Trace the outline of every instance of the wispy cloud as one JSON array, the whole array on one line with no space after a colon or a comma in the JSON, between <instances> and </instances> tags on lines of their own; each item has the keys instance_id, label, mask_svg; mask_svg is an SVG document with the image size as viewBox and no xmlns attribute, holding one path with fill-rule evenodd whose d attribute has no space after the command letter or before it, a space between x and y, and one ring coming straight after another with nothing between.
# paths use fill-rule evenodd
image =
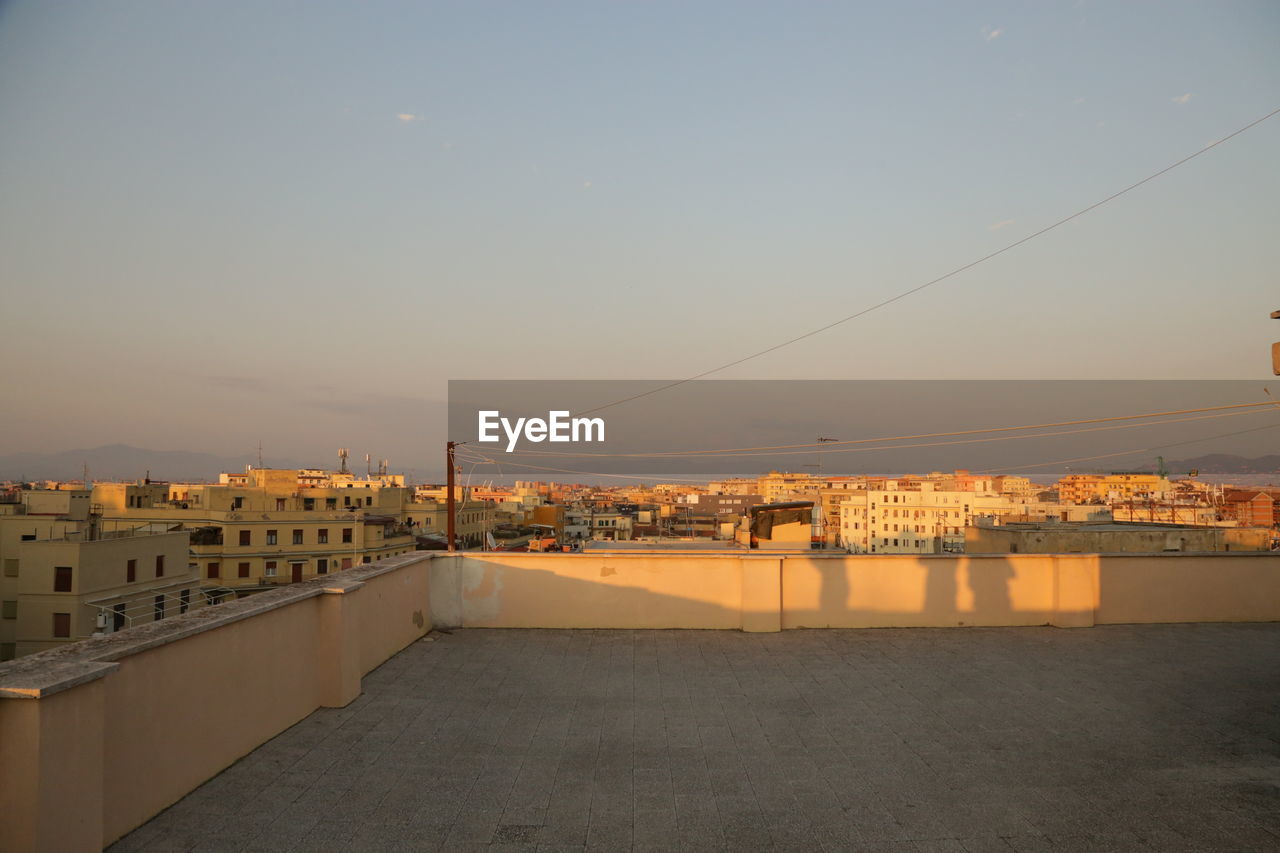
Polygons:
<instances>
[{"instance_id":1,"label":"wispy cloud","mask_svg":"<svg viewBox=\"0 0 1280 853\"><path fill-rule=\"evenodd\" d=\"M423 117L413 113L404 112L406 113L397 113L396 118L403 123L408 123L423 120Z\"/></svg>"},{"instance_id":2,"label":"wispy cloud","mask_svg":"<svg viewBox=\"0 0 1280 853\"><path fill-rule=\"evenodd\" d=\"M1192 98L1194 94L1188 92L1181 95L1171 98L1171 102L1179 104L1187 104Z\"/></svg>"},{"instance_id":3,"label":"wispy cloud","mask_svg":"<svg viewBox=\"0 0 1280 853\"><path fill-rule=\"evenodd\" d=\"M590 189L593 185L592 181L588 179L589 180L584 180L583 185L583 189Z\"/></svg>"},{"instance_id":4,"label":"wispy cloud","mask_svg":"<svg viewBox=\"0 0 1280 853\"><path fill-rule=\"evenodd\" d=\"M1000 37L1004 32L1003 28L993 27L989 25L983 27L981 31L986 41L990 42Z\"/></svg>"},{"instance_id":5,"label":"wispy cloud","mask_svg":"<svg viewBox=\"0 0 1280 853\"><path fill-rule=\"evenodd\" d=\"M992 231L997 231L1005 227L1015 224L1015 219L1007 219L992 224L988 226L988 229Z\"/></svg>"}]
</instances>

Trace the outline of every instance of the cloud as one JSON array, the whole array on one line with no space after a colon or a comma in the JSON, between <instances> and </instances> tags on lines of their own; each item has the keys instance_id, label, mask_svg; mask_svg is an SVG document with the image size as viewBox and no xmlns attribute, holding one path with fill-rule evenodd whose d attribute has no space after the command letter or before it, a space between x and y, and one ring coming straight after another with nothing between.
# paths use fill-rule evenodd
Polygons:
<instances>
[{"instance_id":1,"label":"cloud","mask_svg":"<svg viewBox=\"0 0 1280 853\"><path fill-rule=\"evenodd\" d=\"M593 185L591 180L585 180L583 184L583 189L590 189Z\"/></svg>"},{"instance_id":2,"label":"cloud","mask_svg":"<svg viewBox=\"0 0 1280 853\"><path fill-rule=\"evenodd\" d=\"M1005 227L1015 224L1015 219L1007 219L992 224L988 226L988 230L997 231Z\"/></svg>"},{"instance_id":3,"label":"cloud","mask_svg":"<svg viewBox=\"0 0 1280 853\"><path fill-rule=\"evenodd\" d=\"M413 113L398 113L395 118L404 123L408 123L423 120L423 117Z\"/></svg>"},{"instance_id":4,"label":"cloud","mask_svg":"<svg viewBox=\"0 0 1280 853\"><path fill-rule=\"evenodd\" d=\"M1171 98L1171 102L1179 104L1185 104L1192 100L1193 94L1188 92L1181 95Z\"/></svg>"},{"instance_id":5,"label":"cloud","mask_svg":"<svg viewBox=\"0 0 1280 853\"><path fill-rule=\"evenodd\" d=\"M1080 104L1084 103L1086 99L1082 97L1077 97L1073 99L1073 104Z\"/></svg>"},{"instance_id":6,"label":"cloud","mask_svg":"<svg viewBox=\"0 0 1280 853\"><path fill-rule=\"evenodd\" d=\"M981 31L984 36L986 41L990 42L1003 35L1004 31L1002 28L994 28L988 25L983 27Z\"/></svg>"}]
</instances>

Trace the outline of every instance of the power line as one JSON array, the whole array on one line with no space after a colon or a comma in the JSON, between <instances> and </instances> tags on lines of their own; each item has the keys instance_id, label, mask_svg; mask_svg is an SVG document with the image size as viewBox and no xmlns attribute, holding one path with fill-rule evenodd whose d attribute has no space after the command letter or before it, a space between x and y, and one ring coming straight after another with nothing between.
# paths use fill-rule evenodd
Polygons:
<instances>
[{"instance_id":1,"label":"power line","mask_svg":"<svg viewBox=\"0 0 1280 853\"><path fill-rule=\"evenodd\" d=\"M995 473L1064 464L1133 455L1137 453L1149 453L1154 451L1228 437L1280 427L1280 421L1273 424L1183 441L1112 453L1046 462L996 468L984 469L977 473Z\"/></svg>"},{"instance_id":2,"label":"power line","mask_svg":"<svg viewBox=\"0 0 1280 853\"><path fill-rule=\"evenodd\" d=\"M567 469L552 467L529 465L504 461L503 464L515 467L533 470L601 477L639 481L649 479L660 479L664 482L702 483L707 481L700 479L668 477L664 476L652 477L643 477ZM497 461L489 457L480 455L474 451L469 451L481 457L483 461L477 464L487 464L500 465ZM475 461L468 457L467 461Z\"/></svg>"},{"instance_id":3,"label":"power line","mask_svg":"<svg viewBox=\"0 0 1280 853\"><path fill-rule=\"evenodd\" d=\"M894 442L1004 432L1010 432L1156 418L1168 419L1130 426L1150 426L1200 418L1169 418L1173 415L1193 415L1210 412L1225 412L1225 415L1210 415L1214 417L1249 413L1263 407L1276 408L1278 403L1270 401L1240 403L1120 416L1112 416L1013 426L996 427L828 442L695 450L659 451L644 453L609 453L523 450L517 451L515 455L528 455L575 458L672 458L709 456L790 455L782 451L809 448L821 448L823 452L849 452L848 445L864 445L879 442ZM1068 433L1038 433L1023 437L1034 437L1041 435L1070 434ZM900 445L905 446L935 446L931 445Z\"/></svg>"},{"instance_id":4,"label":"power line","mask_svg":"<svg viewBox=\"0 0 1280 853\"><path fill-rule=\"evenodd\" d=\"M1147 427L1201 420L1260 414L1257 410L1220 413L1139 423L1121 424L1015 435L1006 435L945 441L873 445L851 448L841 448L829 452L833 453L854 453L932 447L936 447L1053 437L1094 432ZM719 454L700 458L722 459L783 456L790 455L808 455L813 451L791 450L779 451ZM664 457L669 458L692 458L688 457Z\"/></svg>"},{"instance_id":5,"label":"power line","mask_svg":"<svg viewBox=\"0 0 1280 853\"><path fill-rule=\"evenodd\" d=\"M942 282L1016 248L1104 205L1179 167L1280 113L1278 108L1171 164L1114 193L1022 238L935 278L854 313L769 347L686 378L674 381L644 392L619 399L575 414L582 415L596 412L658 393L722 371L799 342L861 317Z\"/></svg>"}]
</instances>

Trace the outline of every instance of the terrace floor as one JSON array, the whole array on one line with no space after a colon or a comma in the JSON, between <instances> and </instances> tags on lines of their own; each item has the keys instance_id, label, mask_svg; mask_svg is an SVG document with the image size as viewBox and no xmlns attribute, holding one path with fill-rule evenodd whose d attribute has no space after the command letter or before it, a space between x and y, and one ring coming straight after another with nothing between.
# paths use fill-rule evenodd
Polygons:
<instances>
[{"instance_id":1,"label":"terrace floor","mask_svg":"<svg viewBox=\"0 0 1280 853\"><path fill-rule=\"evenodd\" d=\"M1255 850L1280 848L1280 623L1055 628L810 630L765 634L710 631L460 630L415 643L365 678L365 693L348 708L320 710L263 746L113 846L112 850L238 850L811 851Z\"/></svg>"}]
</instances>

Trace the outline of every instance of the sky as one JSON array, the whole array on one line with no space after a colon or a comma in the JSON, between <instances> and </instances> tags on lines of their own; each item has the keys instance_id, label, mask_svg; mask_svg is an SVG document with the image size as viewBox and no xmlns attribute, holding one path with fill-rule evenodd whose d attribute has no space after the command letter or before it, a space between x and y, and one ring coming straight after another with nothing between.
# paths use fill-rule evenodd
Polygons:
<instances>
[{"instance_id":1,"label":"sky","mask_svg":"<svg viewBox=\"0 0 1280 853\"><path fill-rule=\"evenodd\" d=\"M408 467L439 456L447 379L678 379L729 362L863 309L992 252L1175 162L1280 106L1280 5L1273 2L815 3L42 2L0 0L0 406L5 412L0 452L46 452L114 443L239 455L256 449L326 465L338 446ZM715 375L727 379L1267 379L1280 302L1280 115L1128 194L997 258L861 318Z\"/></svg>"}]
</instances>

